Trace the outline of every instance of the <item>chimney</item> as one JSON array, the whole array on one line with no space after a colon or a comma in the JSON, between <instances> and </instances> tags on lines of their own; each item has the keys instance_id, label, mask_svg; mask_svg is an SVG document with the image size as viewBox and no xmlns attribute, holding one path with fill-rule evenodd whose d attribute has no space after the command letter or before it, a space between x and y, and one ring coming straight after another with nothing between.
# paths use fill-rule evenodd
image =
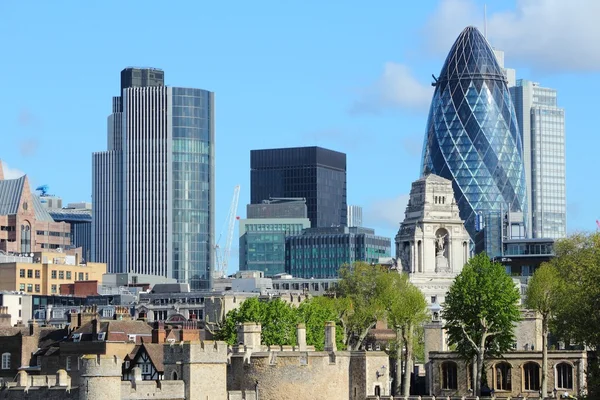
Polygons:
<instances>
[{"instance_id":1,"label":"chimney","mask_svg":"<svg viewBox=\"0 0 600 400\"><path fill-rule=\"evenodd\" d=\"M325 322L325 336L324 351L333 352L337 351L336 340L336 327L335 322L331 321Z\"/></svg>"},{"instance_id":2,"label":"chimney","mask_svg":"<svg viewBox=\"0 0 600 400\"><path fill-rule=\"evenodd\" d=\"M98 318L97 310L97 306L95 305L91 305L93 306L85 306L81 311L78 316L79 327L80 327Z\"/></svg>"},{"instance_id":3,"label":"chimney","mask_svg":"<svg viewBox=\"0 0 600 400\"><path fill-rule=\"evenodd\" d=\"M256 351L261 351L261 325L253 322L245 322L238 325L237 330L237 340L239 345L244 345L248 349Z\"/></svg>"},{"instance_id":4,"label":"chimney","mask_svg":"<svg viewBox=\"0 0 600 400\"><path fill-rule=\"evenodd\" d=\"M129 310L127 306L115 306L114 319L115 320L132 320L132 318Z\"/></svg>"},{"instance_id":5,"label":"chimney","mask_svg":"<svg viewBox=\"0 0 600 400\"><path fill-rule=\"evenodd\" d=\"M297 346L299 351L305 351L307 350L306 341L306 328L305 324L301 323L297 325L296 334L297 332Z\"/></svg>"},{"instance_id":6,"label":"chimney","mask_svg":"<svg viewBox=\"0 0 600 400\"><path fill-rule=\"evenodd\" d=\"M165 343L166 333L164 326L164 323L160 321L156 321L153 328L152 335L152 343L159 343L157 344Z\"/></svg>"},{"instance_id":7,"label":"chimney","mask_svg":"<svg viewBox=\"0 0 600 400\"><path fill-rule=\"evenodd\" d=\"M1 306L0 309L0 327L11 327L11 314L9 314L7 306Z\"/></svg>"}]
</instances>

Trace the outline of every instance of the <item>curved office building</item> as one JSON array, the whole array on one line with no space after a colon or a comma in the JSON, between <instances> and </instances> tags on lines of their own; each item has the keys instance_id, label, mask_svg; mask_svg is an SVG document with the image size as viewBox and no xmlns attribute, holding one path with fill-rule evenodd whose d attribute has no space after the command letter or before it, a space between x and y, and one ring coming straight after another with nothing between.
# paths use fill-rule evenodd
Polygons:
<instances>
[{"instance_id":1,"label":"curved office building","mask_svg":"<svg viewBox=\"0 0 600 400\"><path fill-rule=\"evenodd\" d=\"M452 47L436 82L428 120L423 152L423 175L433 173L453 181L453 185L461 216L469 233L474 240L477 229L476 222L481 221L476 215L503 211L526 212L526 191L524 166L522 160L522 143L512 102L504 73L497 60L492 49L482 34L475 27L466 27L459 36Z\"/></svg>"}]
</instances>

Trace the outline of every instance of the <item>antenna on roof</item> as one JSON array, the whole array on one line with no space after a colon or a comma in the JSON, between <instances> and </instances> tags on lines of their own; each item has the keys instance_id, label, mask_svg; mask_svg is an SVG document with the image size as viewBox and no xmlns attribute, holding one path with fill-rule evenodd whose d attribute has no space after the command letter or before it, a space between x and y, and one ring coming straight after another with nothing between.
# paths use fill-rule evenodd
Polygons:
<instances>
[{"instance_id":1,"label":"antenna on roof","mask_svg":"<svg viewBox=\"0 0 600 400\"><path fill-rule=\"evenodd\" d=\"M486 40L487 38L487 4L484 3L484 36Z\"/></svg>"}]
</instances>

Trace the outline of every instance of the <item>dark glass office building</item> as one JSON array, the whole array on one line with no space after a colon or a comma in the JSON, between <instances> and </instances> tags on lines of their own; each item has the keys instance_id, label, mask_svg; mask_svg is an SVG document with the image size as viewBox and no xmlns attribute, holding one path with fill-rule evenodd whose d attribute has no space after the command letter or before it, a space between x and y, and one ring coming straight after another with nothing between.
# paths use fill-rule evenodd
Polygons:
<instances>
[{"instance_id":1,"label":"dark glass office building","mask_svg":"<svg viewBox=\"0 0 600 400\"><path fill-rule=\"evenodd\" d=\"M423 151L422 174L432 173L452 180L455 196L460 210L460 214L471 237L477 243L478 232L482 227L482 216L492 212L521 212L527 221L526 191L524 165L522 159L522 142L505 74L499 65L492 49L482 34L475 27L466 27L454 44L434 85L435 89L429 115Z\"/></svg>"},{"instance_id":2,"label":"dark glass office building","mask_svg":"<svg viewBox=\"0 0 600 400\"><path fill-rule=\"evenodd\" d=\"M305 198L312 227L346 226L347 220L346 177L346 154L318 147L301 147L299 148L290 148L255 150L251 151L251 203L257 204L267 199L280 197L293 198Z\"/></svg>"},{"instance_id":3,"label":"dark glass office building","mask_svg":"<svg viewBox=\"0 0 600 400\"><path fill-rule=\"evenodd\" d=\"M340 266L349 265L357 261L378 264L380 257L390 257L391 247L391 239L375 235L374 229L358 227L333 227L331 228L316 228L306 229L299 235L286 237L286 272L296 277L303 278L337 278Z\"/></svg>"}]
</instances>

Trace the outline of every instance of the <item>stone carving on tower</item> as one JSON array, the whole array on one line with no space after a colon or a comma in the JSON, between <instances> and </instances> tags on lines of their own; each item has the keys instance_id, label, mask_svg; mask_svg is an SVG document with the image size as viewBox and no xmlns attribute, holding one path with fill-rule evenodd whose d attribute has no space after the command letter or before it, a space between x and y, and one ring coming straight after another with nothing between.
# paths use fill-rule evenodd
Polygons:
<instances>
[{"instance_id":1,"label":"stone carving on tower","mask_svg":"<svg viewBox=\"0 0 600 400\"><path fill-rule=\"evenodd\" d=\"M470 257L470 238L459 215L459 209L455 199L451 181L433 174L430 174L413 182L404 220L395 239L396 245L396 256L404 272L409 274L411 282L423 291L428 302L442 304L446 293L455 276L461 272L464 265Z\"/></svg>"}]
</instances>

